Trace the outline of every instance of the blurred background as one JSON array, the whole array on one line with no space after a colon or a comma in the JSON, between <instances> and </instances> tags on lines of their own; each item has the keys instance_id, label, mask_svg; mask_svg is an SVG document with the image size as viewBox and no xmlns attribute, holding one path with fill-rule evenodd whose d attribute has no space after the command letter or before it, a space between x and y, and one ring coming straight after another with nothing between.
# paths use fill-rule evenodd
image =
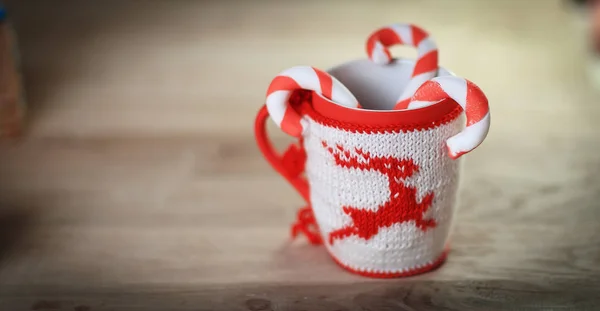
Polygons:
<instances>
[{"instance_id":1,"label":"blurred background","mask_svg":"<svg viewBox=\"0 0 600 311\"><path fill-rule=\"evenodd\" d=\"M264 162L253 141L253 122L271 79L282 70L300 64L326 69L365 56L365 39L375 29L395 22L415 23L429 32L440 48L440 65L478 84L489 97L493 122L487 140L465 159L452 252L443 268L422 278L447 281L515 279L548 289L562 280L578 280L582 287L570 293L575 296L589 294L600 274L600 241L598 200L600 191L598 144L600 140L599 70L591 9L582 1L537 0L273 1L158 1L25 0L7 1L8 19L15 32L26 101L21 133L0 146L0 292L6 307L53 303L72 308L80 299L95 310L103 308L93 295L132 291L144 297L146 288L193 288L200 295L180 299L204 299L221 297L205 289L224 285L321 284L352 284L370 281L339 270L322 248L309 246L302 238L290 245L289 227L302 203L300 197ZM394 56L414 58L417 52L407 47L394 47ZM270 124L272 136L280 146L292 141ZM544 301L557 305L565 301L549 294ZM489 304L501 303L502 297L486 297ZM154 304L179 301L165 296ZM482 295L468 290L454 295ZM67 299L42 298L65 294ZM552 275L561 280L545 282Z\"/></svg>"}]
</instances>

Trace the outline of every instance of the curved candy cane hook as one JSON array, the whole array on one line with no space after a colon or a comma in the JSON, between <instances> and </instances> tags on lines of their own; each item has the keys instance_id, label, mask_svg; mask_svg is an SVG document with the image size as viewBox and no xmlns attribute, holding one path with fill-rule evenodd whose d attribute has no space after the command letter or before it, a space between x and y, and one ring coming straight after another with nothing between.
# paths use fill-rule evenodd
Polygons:
<instances>
[{"instance_id":1,"label":"curved candy cane hook","mask_svg":"<svg viewBox=\"0 0 600 311\"><path fill-rule=\"evenodd\" d=\"M471 151L480 145L486 137L488 133L490 125L490 114L488 100L482 90L475 84L463 78L452 76L441 76L425 82L415 93L411 99L411 105L426 102L438 102L445 99L452 99L458 103L465 111L466 119L466 128L458 134L449 138L446 142L450 158L457 159L462 155ZM418 106L427 106L422 104Z\"/></svg>"},{"instance_id":2,"label":"curved candy cane hook","mask_svg":"<svg viewBox=\"0 0 600 311\"><path fill-rule=\"evenodd\" d=\"M398 99L394 109L398 110L407 108L411 97L414 93L424 82L433 78L437 75L438 63L438 51L436 43L431 39L426 31L412 24L393 24L377 30L369 36L366 46L368 56L374 62L378 64L389 64L392 60L391 54L388 48L394 44L409 45L417 48L418 56L411 77L411 79Z\"/></svg>"},{"instance_id":3,"label":"curved candy cane hook","mask_svg":"<svg viewBox=\"0 0 600 311\"><path fill-rule=\"evenodd\" d=\"M272 80L267 92L266 104L269 114L276 124L286 133L295 137L300 137L306 131L308 123L289 105L289 100L290 96L294 90L302 89L315 91L324 97L342 106L355 108L359 107L358 101L348 89L339 81L327 73L313 67L307 66L296 66L283 71Z\"/></svg>"}]
</instances>

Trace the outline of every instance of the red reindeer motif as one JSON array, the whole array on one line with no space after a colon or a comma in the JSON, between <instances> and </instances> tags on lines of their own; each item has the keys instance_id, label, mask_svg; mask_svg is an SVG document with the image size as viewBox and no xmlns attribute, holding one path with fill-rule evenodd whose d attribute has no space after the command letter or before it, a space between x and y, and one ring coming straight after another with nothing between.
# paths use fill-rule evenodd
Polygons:
<instances>
[{"instance_id":1,"label":"red reindeer motif","mask_svg":"<svg viewBox=\"0 0 600 311\"><path fill-rule=\"evenodd\" d=\"M434 197L433 193L426 194L421 201L417 203L416 188L406 186L402 181L412 176L418 171L418 166L410 159L399 159L390 157L371 156L369 153L355 147L355 155L340 145L331 148L324 140L322 144L334 158L336 165L347 168L354 168L362 171L375 170L387 176L390 193L388 201L378 207L375 211L349 206L342 207L344 213L352 218L352 224L333 231L329 234L329 243L333 245L334 241L343 239L352 236L357 236L366 240L370 239L378 233L380 228L386 228L398 223L413 221L418 228L424 231L437 225L435 219L424 219L424 214L432 204Z\"/></svg>"}]
</instances>

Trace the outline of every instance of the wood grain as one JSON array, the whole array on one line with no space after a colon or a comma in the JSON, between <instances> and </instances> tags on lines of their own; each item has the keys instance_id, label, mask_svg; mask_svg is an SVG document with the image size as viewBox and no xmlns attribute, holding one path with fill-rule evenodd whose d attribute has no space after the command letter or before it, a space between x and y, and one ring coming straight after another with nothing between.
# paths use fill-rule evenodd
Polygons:
<instances>
[{"instance_id":1,"label":"wood grain","mask_svg":"<svg viewBox=\"0 0 600 311\"><path fill-rule=\"evenodd\" d=\"M598 97L585 78L585 41L563 1L316 1L51 1L34 0L9 2L20 40L27 91L31 109L25 138L0 145L0 310L294 310L595 310L600 288L600 130ZM492 129L485 143L466 158L450 258L439 270L409 279L379 281L349 274L335 265L323 248L309 246L304 239L289 241L289 227L302 200L265 162L253 143L253 117L261 105L270 79L284 68L305 63L326 69L346 60L364 57L363 42L370 31L389 22L415 22L431 32L440 47L442 65L478 83L491 100ZM270 126L276 143L281 147L291 140ZM415 51L397 49L401 56Z\"/></svg>"}]
</instances>

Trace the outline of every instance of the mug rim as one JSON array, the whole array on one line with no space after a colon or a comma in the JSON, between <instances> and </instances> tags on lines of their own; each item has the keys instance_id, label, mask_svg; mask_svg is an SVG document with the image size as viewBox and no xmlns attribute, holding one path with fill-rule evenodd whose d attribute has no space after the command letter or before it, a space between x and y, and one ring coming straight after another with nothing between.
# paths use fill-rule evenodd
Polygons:
<instances>
[{"instance_id":1,"label":"mug rim","mask_svg":"<svg viewBox=\"0 0 600 311\"><path fill-rule=\"evenodd\" d=\"M326 98L317 92L312 92L312 102L303 109L313 119L317 118L328 122L340 122L348 124L389 128L401 126L420 127L424 126L428 127L438 123L443 120L449 121L454 119L462 113L462 107L452 99L447 99L433 105L407 110L383 110L367 109L346 107L338 104ZM349 61L326 70L329 72L338 68L354 62L365 61L365 58ZM443 76L450 75L455 76L454 73L440 66L438 70L443 72ZM407 63L415 63L411 60L401 59L395 59L395 61Z\"/></svg>"},{"instance_id":2,"label":"mug rim","mask_svg":"<svg viewBox=\"0 0 600 311\"><path fill-rule=\"evenodd\" d=\"M315 92L311 92L312 100L307 100L300 104L299 109L300 114L310 118L314 121L321 124L329 126L334 126L340 129L363 132L390 132L419 130L433 128L452 121L459 117L463 111L462 107L453 100L449 99L442 101L437 104L419 109L404 111L386 111L378 112L371 110L350 109L333 103L329 101Z\"/></svg>"},{"instance_id":3,"label":"mug rim","mask_svg":"<svg viewBox=\"0 0 600 311\"><path fill-rule=\"evenodd\" d=\"M420 107L408 110L381 110L364 108L350 107L340 106L346 109L352 110L356 110L364 112L383 113L391 113L389 112L398 113L406 113L406 112L429 108L430 106L424 107ZM358 58L345 62L329 68L325 71L331 75L333 73L331 72L339 69L343 67L357 62L370 61L368 58ZM438 69L438 75L435 77L448 76L456 76L456 74L445 67L439 66ZM408 64L414 65L417 61L410 59L392 58L392 62ZM325 100L337 105L336 103L328 99L323 97ZM317 94L321 97L323 95ZM431 105L436 106L437 105Z\"/></svg>"}]
</instances>

